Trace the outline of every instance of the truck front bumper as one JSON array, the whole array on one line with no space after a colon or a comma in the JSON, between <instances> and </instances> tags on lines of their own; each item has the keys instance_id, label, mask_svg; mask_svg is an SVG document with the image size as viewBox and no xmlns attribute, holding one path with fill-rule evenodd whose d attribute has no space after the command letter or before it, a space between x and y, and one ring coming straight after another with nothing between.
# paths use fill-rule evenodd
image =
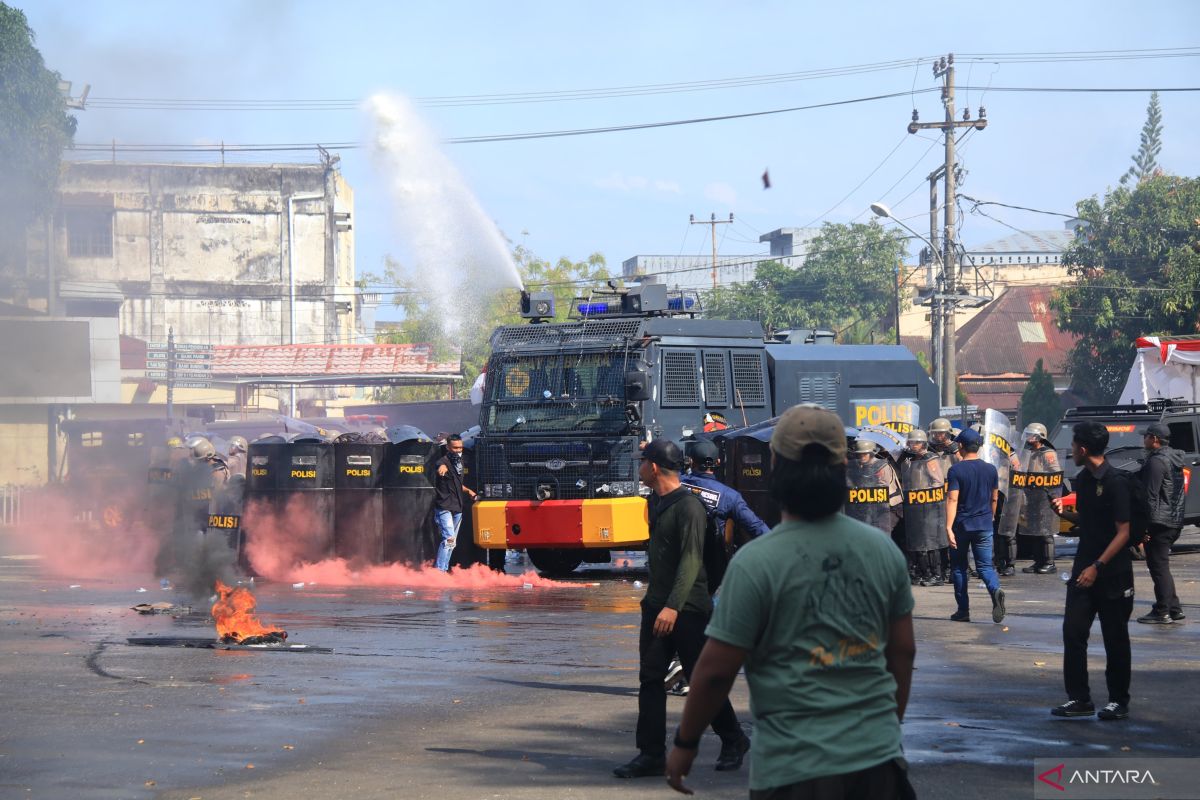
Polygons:
<instances>
[{"instance_id":1,"label":"truck front bumper","mask_svg":"<svg viewBox=\"0 0 1200 800\"><path fill-rule=\"evenodd\" d=\"M477 546L486 549L574 548L597 548L622 547L644 543L648 538L648 515L646 499L639 497L597 499L530 501L480 501L473 506L474 540Z\"/></svg>"}]
</instances>

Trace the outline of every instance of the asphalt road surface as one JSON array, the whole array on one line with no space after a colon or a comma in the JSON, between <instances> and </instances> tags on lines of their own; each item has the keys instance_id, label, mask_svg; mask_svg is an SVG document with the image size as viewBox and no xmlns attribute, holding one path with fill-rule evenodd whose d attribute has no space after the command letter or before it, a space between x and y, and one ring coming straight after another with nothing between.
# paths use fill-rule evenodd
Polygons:
<instances>
[{"instance_id":1,"label":"asphalt road surface","mask_svg":"<svg viewBox=\"0 0 1200 800\"><path fill-rule=\"evenodd\" d=\"M128 645L128 636L212 637L212 623L203 607L179 616L140 616L129 607L151 601L188 602L149 578L50 577L12 537L0 533L0 798L436 798L667 798L675 796L661 779L617 781L609 770L634 755L637 661L638 571L581 573L563 587L469 590L263 585L255 587L262 619L289 630L292 641L332 648L334 653L246 652ZM922 798L1032 797L1034 757L1100 757L1193 756L1200 752L1200 532L1186 531L1172 562L1188 623L1167 626L1131 625L1134 661L1132 718L1121 722L1052 719L1047 709L1063 700L1060 626L1064 587L1058 577L1021 575L1005 580L1010 615L1003 625L991 624L985 592L972 581L978 621L969 625L948 622L953 606L951 587L915 588L918 667L903 735L914 785ZM711 769L720 743L708 733L690 781L700 797L745 797L748 772L716 773ZM1097 625L1093 630L1092 685L1103 700L1102 649ZM1147 611L1153 593L1143 564L1137 564L1137 616ZM738 680L732 700L748 731L751 727L744 681ZM673 726L684 700L672 696L668 716Z\"/></svg>"}]
</instances>

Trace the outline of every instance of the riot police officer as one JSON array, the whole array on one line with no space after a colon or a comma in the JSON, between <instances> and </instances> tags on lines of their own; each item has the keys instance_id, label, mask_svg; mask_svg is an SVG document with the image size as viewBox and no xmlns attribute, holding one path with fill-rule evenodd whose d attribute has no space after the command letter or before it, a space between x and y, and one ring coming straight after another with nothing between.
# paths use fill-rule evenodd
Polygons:
<instances>
[{"instance_id":1,"label":"riot police officer","mask_svg":"<svg viewBox=\"0 0 1200 800\"><path fill-rule=\"evenodd\" d=\"M847 468L848 499L845 508L846 515L875 527L890 536L895 528L901 516L903 500L899 478L888 460L877 455L877 444L859 437L855 440Z\"/></svg>"},{"instance_id":2,"label":"riot police officer","mask_svg":"<svg viewBox=\"0 0 1200 800\"><path fill-rule=\"evenodd\" d=\"M227 451L226 466L231 479L241 477L244 481L246 474L248 444L245 438L239 435L230 436Z\"/></svg>"},{"instance_id":3,"label":"riot police officer","mask_svg":"<svg viewBox=\"0 0 1200 800\"><path fill-rule=\"evenodd\" d=\"M1015 534L1033 537L1034 562L1021 570L1027 574L1056 574L1054 536L1058 526L1058 517L1051 504L1052 499L1062 496L1062 473L1055 451L1050 446L1047 430L1043 424L1034 422L1028 425L1021 434L1022 449L1011 456L1010 487L1000 526L1003 534L1009 536Z\"/></svg>"},{"instance_id":4,"label":"riot police officer","mask_svg":"<svg viewBox=\"0 0 1200 800\"><path fill-rule=\"evenodd\" d=\"M732 526L734 522L752 538L769 532L769 528L750 508L737 490L720 482L716 477L714 470L720 463L718 446L709 440L697 440L686 449L692 460L692 471L680 477L683 485L690 488L699 496L709 515L719 545L715 560L706 546L705 564L710 592L714 593L719 586L729 556L735 548Z\"/></svg>"},{"instance_id":5,"label":"riot police officer","mask_svg":"<svg viewBox=\"0 0 1200 800\"><path fill-rule=\"evenodd\" d=\"M942 474L947 477L950 467L963 459L960 453L960 446L954 439L955 433L949 419L939 417L933 420L928 428L929 444L929 449L941 460ZM948 546L939 551L940 578L946 583L950 583L950 551Z\"/></svg>"},{"instance_id":6,"label":"riot police officer","mask_svg":"<svg viewBox=\"0 0 1200 800\"><path fill-rule=\"evenodd\" d=\"M929 450L939 457L943 461L944 472L948 472L949 466L962 460L959 444L954 441L954 433L953 428L949 420L945 418L936 418L931 422L928 430Z\"/></svg>"},{"instance_id":7,"label":"riot police officer","mask_svg":"<svg viewBox=\"0 0 1200 800\"><path fill-rule=\"evenodd\" d=\"M946 530L946 497L945 474L938 456L929 451L927 433L917 427L908 434L905 459L901 468L901 484L904 495L904 515L906 546L914 578L921 586L941 586L944 582L941 575L938 551L950 545Z\"/></svg>"}]
</instances>

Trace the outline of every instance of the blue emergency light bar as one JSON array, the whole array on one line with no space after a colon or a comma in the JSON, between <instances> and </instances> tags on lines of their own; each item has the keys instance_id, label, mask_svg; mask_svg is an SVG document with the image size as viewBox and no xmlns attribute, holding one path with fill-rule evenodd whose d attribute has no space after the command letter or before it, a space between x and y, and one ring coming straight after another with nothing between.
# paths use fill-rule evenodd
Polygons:
<instances>
[{"instance_id":1,"label":"blue emergency light bar","mask_svg":"<svg viewBox=\"0 0 1200 800\"><path fill-rule=\"evenodd\" d=\"M584 316L600 315L609 313L610 304L606 302L593 302L591 303L582 303L577 306L578 313ZM619 305L615 308L619 311Z\"/></svg>"},{"instance_id":2,"label":"blue emergency light bar","mask_svg":"<svg viewBox=\"0 0 1200 800\"><path fill-rule=\"evenodd\" d=\"M695 298L690 296L676 296L669 298L667 304L668 310L678 311L689 310L695 306L696 302Z\"/></svg>"}]
</instances>

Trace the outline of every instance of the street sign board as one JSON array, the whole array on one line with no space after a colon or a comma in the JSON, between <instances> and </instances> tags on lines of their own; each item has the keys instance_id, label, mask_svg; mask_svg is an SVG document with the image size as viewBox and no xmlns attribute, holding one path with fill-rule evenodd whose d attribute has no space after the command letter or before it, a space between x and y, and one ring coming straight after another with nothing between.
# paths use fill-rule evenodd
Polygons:
<instances>
[{"instance_id":1,"label":"street sign board","mask_svg":"<svg viewBox=\"0 0 1200 800\"><path fill-rule=\"evenodd\" d=\"M146 359L146 367L149 369L166 369L169 363L165 360L156 360Z\"/></svg>"},{"instance_id":2,"label":"street sign board","mask_svg":"<svg viewBox=\"0 0 1200 800\"><path fill-rule=\"evenodd\" d=\"M196 381L178 381L174 384L176 388L189 388L200 389L211 388L212 384L210 382Z\"/></svg>"},{"instance_id":3,"label":"street sign board","mask_svg":"<svg viewBox=\"0 0 1200 800\"><path fill-rule=\"evenodd\" d=\"M184 351L175 353L175 359L182 361L201 361L199 362L210 361L213 357L212 351L206 352L194 352Z\"/></svg>"},{"instance_id":4,"label":"street sign board","mask_svg":"<svg viewBox=\"0 0 1200 800\"><path fill-rule=\"evenodd\" d=\"M190 378L205 379L211 379L212 375L211 371L186 370L176 369L174 372L174 377L178 379L186 379Z\"/></svg>"},{"instance_id":5,"label":"street sign board","mask_svg":"<svg viewBox=\"0 0 1200 800\"><path fill-rule=\"evenodd\" d=\"M149 379L161 379L165 380L167 377L167 372L164 370L146 370L146 377Z\"/></svg>"},{"instance_id":6,"label":"street sign board","mask_svg":"<svg viewBox=\"0 0 1200 800\"><path fill-rule=\"evenodd\" d=\"M175 343L174 348L177 353L181 351L194 352L212 352L214 346L207 344L197 344ZM147 349L154 350L167 350L169 345L165 342L150 342Z\"/></svg>"}]
</instances>

